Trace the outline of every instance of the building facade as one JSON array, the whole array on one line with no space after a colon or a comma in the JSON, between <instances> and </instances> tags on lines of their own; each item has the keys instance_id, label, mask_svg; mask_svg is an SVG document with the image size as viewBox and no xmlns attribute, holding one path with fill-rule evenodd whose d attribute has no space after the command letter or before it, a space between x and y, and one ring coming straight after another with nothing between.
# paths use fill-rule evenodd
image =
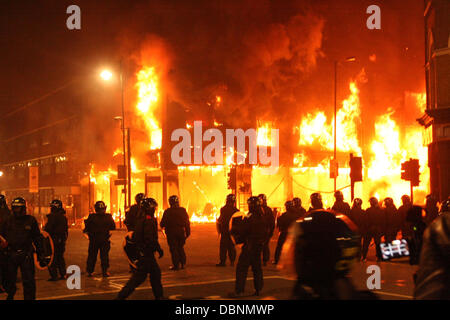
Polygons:
<instances>
[{"instance_id":1,"label":"building facade","mask_svg":"<svg viewBox=\"0 0 450 320\"><path fill-rule=\"evenodd\" d=\"M430 179L431 193L437 195L440 200L443 200L450 196L450 17L450 1L446 0L426 0L424 16L425 22L425 64L427 95L427 105L426 114L418 121L432 132L432 142L428 145L429 155Z\"/></svg>"}]
</instances>

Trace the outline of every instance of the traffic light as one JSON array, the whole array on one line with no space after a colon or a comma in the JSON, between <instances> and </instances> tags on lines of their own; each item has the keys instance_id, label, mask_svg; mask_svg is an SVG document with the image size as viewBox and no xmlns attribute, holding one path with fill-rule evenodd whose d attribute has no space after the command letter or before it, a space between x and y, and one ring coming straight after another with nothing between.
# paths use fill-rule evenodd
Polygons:
<instances>
[{"instance_id":1,"label":"traffic light","mask_svg":"<svg viewBox=\"0 0 450 320\"><path fill-rule=\"evenodd\" d=\"M411 179L409 167L409 161L405 162L404 161L401 165L401 171L402 169L401 175L401 179L408 181L412 180Z\"/></svg>"},{"instance_id":2,"label":"traffic light","mask_svg":"<svg viewBox=\"0 0 450 320\"><path fill-rule=\"evenodd\" d=\"M228 189L233 190L237 189L236 188L236 167L231 167L229 172L228 175Z\"/></svg>"},{"instance_id":3,"label":"traffic light","mask_svg":"<svg viewBox=\"0 0 450 320\"><path fill-rule=\"evenodd\" d=\"M420 174L419 170L420 166L419 164L419 160L415 159L410 159L411 180L412 185L415 186L419 186L420 180Z\"/></svg>"},{"instance_id":4,"label":"traffic light","mask_svg":"<svg viewBox=\"0 0 450 320\"><path fill-rule=\"evenodd\" d=\"M418 186L420 182L419 177L420 179L420 175L419 168L420 170L419 160L417 159L409 159L411 160L405 162L401 164L401 177L403 180L410 181L413 187L414 186Z\"/></svg>"},{"instance_id":5,"label":"traffic light","mask_svg":"<svg viewBox=\"0 0 450 320\"><path fill-rule=\"evenodd\" d=\"M350 153L350 175L351 181L356 182L361 181L363 180L362 175L362 157L353 157L352 153L351 155Z\"/></svg>"}]
</instances>

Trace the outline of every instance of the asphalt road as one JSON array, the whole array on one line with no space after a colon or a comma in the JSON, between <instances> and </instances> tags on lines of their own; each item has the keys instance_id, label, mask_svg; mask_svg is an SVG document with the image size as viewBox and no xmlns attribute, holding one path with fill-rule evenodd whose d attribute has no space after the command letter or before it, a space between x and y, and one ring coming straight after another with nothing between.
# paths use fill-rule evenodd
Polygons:
<instances>
[{"instance_id":1,"label":"asphalt road","mask_svg":"<svg viewBox=\"0 0 450 320\"><path fill-rule=\"evenodd\" d=\"M227 299L228 294L234 290L235 268L230 266L220 267L215 266L218 260L219 241L214 224L199 224L192 226L192 235L186 242L187 264L186 269L178 271L169 271L170 261L170 253L165 239L160 233L160 242L165 253L163 258L158 260L162 271L162 279L165 296L170 299ZM79 229L71 229L65 254L67 266L76 265L80 267L82 271L81 289L68 289L65 280L54 282L48 282L49 275L46 270L36 272L38 300L67 299L100 300L114 299L117 293L126 282L130 276L128 264L122 249L123 238L126 232L122 230L114 231L111 239L110 268L111 277L102 279L99 258L93 278L87 278L85 272L88 245L88 241ZM381 289L373 291L382 299L412 299L413 287L414 289L412 276L416 268L405 261L375 263L373 246L369 252L369 260L365 263L358 263L354 264L351 274L352 281L357 288L367 290L366 282L368 278L367 267L375 264L381 267ZM269 265L264 268L264 288L258 299L289 299L294 283L295 277L290 267L279 268ZM144 284L135 291L129 299L154 299L148 279ZM251 295L253 292L252 274L250 269L246 289L249 296L243 299L256 299ZM18 283L17 299L23 299L22 284ZM276 245L277 235L270 242L272 256ZM5 299L5 295L0 293L0 299Z\"/></svg>"}]
</instances>

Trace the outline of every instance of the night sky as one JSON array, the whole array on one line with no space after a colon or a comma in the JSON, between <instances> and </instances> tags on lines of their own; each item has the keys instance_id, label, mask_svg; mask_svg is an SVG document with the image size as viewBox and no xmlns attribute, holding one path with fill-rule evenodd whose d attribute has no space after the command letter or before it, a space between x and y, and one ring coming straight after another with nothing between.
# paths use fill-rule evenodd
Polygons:
<instances>
[{"instance_id":1,"label":"night sky","mask_svg":"<svg viewBox=\"0 0 450 320\"><path fill-rule=\"evenodd\" d=\"M127 76L127 108L131 108L135 97L134 76L144 62L154 64L162 75L167 94L173 99L179 101L200 118L211 112L204 103L219 93L227 103L223 110L215 110L218 116L237 126L242 119L260 117L290 123L315 108L331 112L333 100L333 60L355 55L358 61L341 68L339 75L339 100L348 96L348 82L365 69L367 81L360 86L364 118L372 121L375 115L384 113L388 107L401 108L405 91L420 92L425 90L424 52L423 1L392 0L388 1L345 0L329 1L227 1L223 0L177 1L108 0L84 1L47 1L3 0L1 6L0 20L1 68L0 111L4 115L52 91L75 79L83 79L79 85L70 87L61 93L61 105L66 105L65 110L70 110L71 96L82 96L82 102L90 104L93 117L117 110L119 94L111 88L99 85L94 78L102 66L117 66L120 59L124 59ZM66 28L66 8L73 3L79 5L82 13L81 30L72 32ZM365 9L374 3L381 6L382 30L367 30ZM376 54L376 62L369 61L369 56ZM293 120L292 113L299 115Z\"/></svg>"}]
</instances>

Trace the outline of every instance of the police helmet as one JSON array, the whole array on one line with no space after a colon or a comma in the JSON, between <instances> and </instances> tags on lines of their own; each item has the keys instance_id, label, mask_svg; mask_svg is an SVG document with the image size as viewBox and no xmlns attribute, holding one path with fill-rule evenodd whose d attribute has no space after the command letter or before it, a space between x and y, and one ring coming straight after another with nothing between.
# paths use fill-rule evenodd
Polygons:
<instances>
[{"instance_id":1,"label":"police helmet","mask_svg":"<svg viewBox=\"0 0 450 320\"><path fill-rule=\"evenodd\" d=\"M337 201L343 200L344 198L343 193L339 190L335 192L334 195L334 196Z\"/></svg>"},{"instance_id":2,"label":"police helmet","mask_svg":"<svg viewBox=\"0 0 450 320\"><path fill-rule=\"evenodd\" d=\"M2 194L0 194L0 207L6 207L6 199L4 195Z\"/></svg>"},{"instance_id":3,"label":"police helmet","mask_svg":"<svg viewBox=\"0 0 450 320\"><path fill-rule=\"evenodd\" d=\"M375 207L379 206L379 202L377 198L375 197L371 197L369 200L369 202L371 206L371 207Z\"/></svg>"},{"instance_id":4,"label":"police helmet","mask_svg":"<svg viewBox=\"0 0 450 320\"><path fill-rule=\"evenodd\" d=\"M137 193L139 194L136 194L135 199L137 205L138 203L138 206L145 197L146 196L142 193Z\"/></svg>"},{"instance_id":5,"label":"police helmet","mask_svg":"<svg viewBox=\"0 0 450 320\"><path fill-rule=\"evenodd\" d=\"M311 213L306 217L296 223L294 230L294 260L298 278L301 283L314 287L318 285L325 285L333 283L334 280L345 277L350 271L352 263L356 261L360 248L360 241L359 243L355 225L344 215L336 215L327 210L318 210Z\"/></svg>"},{"instance_id":6,"label":"police helmet","mask_svg":"<svg viewBox=\"0 0 450 320\"><path fill-rule=\"evenodd\" d=\"M106 211L107 206L106 205L103 201L97 201L94 206L95 212L98 213L105 213Z\"/></svg>"},{"instance_id":7,"label":"police helmet","mask_svg":"<svg viewBox=\"0 0 450 320\"><path fill-rule=\"evenodd\" d=\"M441 213L448 212L449 212L450 208L450 199L446 199L448 200L445 200L442 204L440 211Z\"/></svg>"},{"instance_id":8,"label":"police helmet","mask_svg":"<svg viewBox=\"0 0 450 320\"><path fill-rule=\"evenodd\" d=\"M226 198L226 203L229 204L235 204L236 200L236 196L233 194L228 194Z\"/></svg>"},{"instance_id":9,"label":"police helmet","mask_svg":"<svg viewBox=\"0 0 450 320\"><path fill-rule=\"evenodd\" d=\"M267 203L267 198L265 194L259 194L258 197L260 201L260 205L266 205Z\"/></svg>"},{"instance_id":10,"label":"police helmet","mask_svg":"<svg viewBox=\"0 0 450 320\"><path fill-rule=\"evenodd\" d=\"M144 198L143 200L142 198L141 206L146 214L147 212L153 216L156 209L158 205L155 199L153 198Z\"/></svg>"},{"instance_id":11,"label":"police helmet","mask_svg":"<svg viewBox=\"0 0 450 320\"><path fill-rule=\"evenodd\" d=\"M61 209L63 208L63 204L61 200L57 199L55 199L51 201L50 206L53 210L53 208L57 209Z\"/></svg>"},{"instance_id":12,"label":"police helmet","mask_svg":"<svg viewBox=\"0 0 450 320\"><path fill-rule=\"evenodd\" d=\"M359 207L361 207L363 202L361 198L355 198L353 202L353 205Z\"/></svg>"},{"instance_id":13,"label":"police helmet","mask_svg":"<svg viewBox=\"0 0 450 320\"><path fill-rule=\"evenodd\" d=\"M250 212L255 212L260 205L261 207L261 202L259 197L251 196L253 197L249 197L248 201L247 199L248 208Z\"/></svg>"},{"instance_id":14,"label":"police helmet","mask_svg":"<svg viewBox=\"0 0 450 320\"><path fill-rule=\"evenodd\" d=\"M293 207L298 208L300 208L302 204L302 202L300 198L296 197L294 197L292 201L292 203Z\"/></svg>"},{"instance_id":15,"label":"police helmet","mask_svg":"<svg viewBox=\"0 0 450 320\"><path fill-rule=\"evenodd\" d=\"M25 199L21 197L17 197L12 201L11 208L14 214L19 215L25 215L26 213L26 203Z\"/></svg>"},{"instance_id":16,"label":"police helmet","mask_svg":"<svg viewBox=\"0 0 450 320\"><path fill-rule=\"evenodd\" d=\"M394 204L394 202L392 198L388 197L384 199L384 203L386 207L391 206L395 205Z\"/></svg>"},{"instance_id":17,"label":"police helmet","mask_svg":"<svg viewBox=\"0 0 450 320\"><path fill-rule=\"evenodd\" d=\"M322 198L320 193L313 193L312 195L311 193L310 200L311 204L314 209L319 209L323 208Z\"/></svg>"},{"instance_id":18,"label":"police helmet","mask_svg":"<svg viewBox=\"0 0 450 320\"><path fill-rule=\"evenodd\" d=\"M288 211L292 209L293 209L294 205L293 201L288 200L288 201L285 202L285 207L287 212Z\"/></svg>"},{"instance_id":19,"label":"police helmet","mask_svg":"<svg viewBox=\"0 0 450 320\"><path fill-rule=\"evenodd\" d=\"M169 201L170 208L171 207L179 207L179 200L178 196L174 195L173 195L171 196L170 196L168 201Z\"/></svg>"},{"instance_id":20,"label":"police helmet","mask_svg":"<svg viewBox=\"0 0 450 320\"><path fill-rule=\"evenodd\" d=\"M411 200L409 196L407 195L403 195L401 198L402 202L404 205L412 203L411 202Z\"/></svg>"}]
</instances>

